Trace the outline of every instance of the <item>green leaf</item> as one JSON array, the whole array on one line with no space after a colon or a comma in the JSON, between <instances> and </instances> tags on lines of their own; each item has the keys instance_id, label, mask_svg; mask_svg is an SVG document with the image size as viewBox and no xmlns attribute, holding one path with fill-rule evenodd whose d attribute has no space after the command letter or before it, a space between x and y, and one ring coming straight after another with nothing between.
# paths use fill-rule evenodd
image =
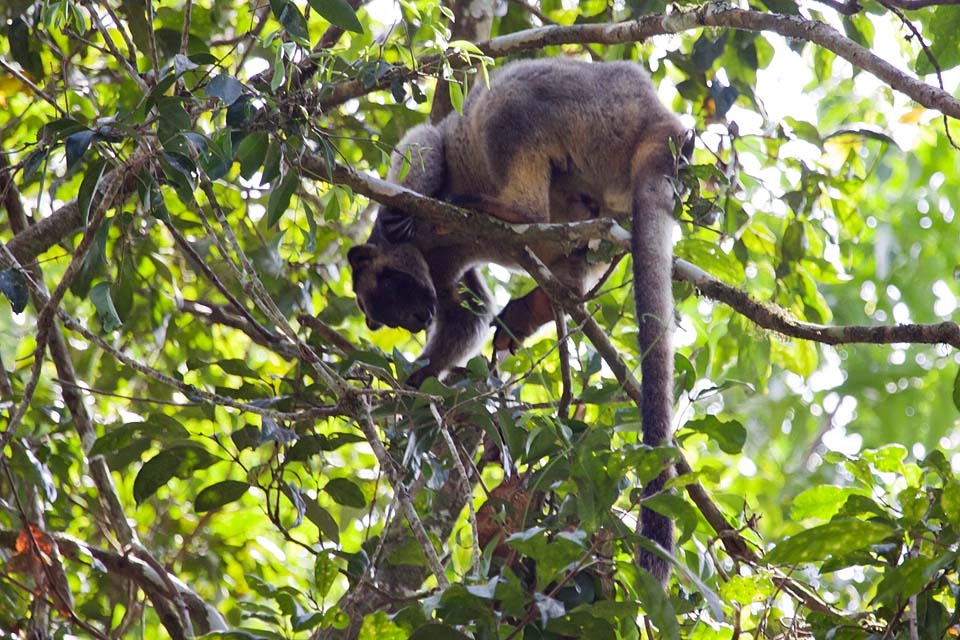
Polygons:
<instances>
[{"instance_id":1,"label":"green leaf","mask_svg":"<svg viewBox=\"0 0 960 640\"><path fill-rule=\"evenodd\" d=\"M938 63L942 71L946 71L960 64L960 49L957 45L956 34L960 32L960 7L954 6L939 6L934 8L930 14L925 15L923 20L924 34L928 38L930 54ZM919 53L917 57L917 72L921 74L933 73L935 69L927 54Z\"/></svg>"},{"instance_id":2,"label":"green leaf","mask_svg":"<svg viewBox=\"0 0 960 640\"><path fill-rule=\"evenodd\" d=\"M17 16L8 24L7 34L10 52L14 60L21 65L24 71L35 79L41 79L44 75L44 70L40 54L33 48L42 41L31 35L29 27L21 17Z\"/></svg>"},{"instance_id":3,"label":"green leaf","mask_svg":"<svg viewBox=\"0 0 960 640\"><path fill-rule=\"evenodd\" d=\"M345 506L359 508L363 508L367 505L361 488L353 482L345 478L336 478L329 481L323 489L334 501Z\"/></svg>"},{"instance_id":4,"label":"green leaf","mask_svg":"<svg viewBox=\"0 0 960 640\"><path fill-rule=\"evenodd\" d=\"M89 452L89 456L101 455L113 452L123 448L138 440L145 439L149 441L168 442L189 438L189 431L173 418L161 414L149 417L146 421L126 423L116 428L112 428L95 441Z\"/></svg>"},{"instance_id":5,"label":"green leaf","mask_svg":"<svg viewBox=\"0 0 960 640\"><path fill-rule=\"evenodd\" d=\"M189 442L180 445L176 445L164 450L146 462L141 468L134 481L133 492L135 501L138 505L151 496L161 487L166 485L173 477L184 479L190 477L194 471L204 469L217 462L219 458L210 453L197 443Z\"/></svg>"},{"instance_id":6,"label":"green leaf","mask_svg":"<svg viewBox=\"0 0 960 640\"><path fill-rule=\"evenodd\" d=\"M892 527L874 522L851 518L841 518L822 525L805 530L778 543L775 548L765 555L764 560L770 564L794 564L823 560L831 556L841 557L855 551L866 549L890 536L895 531Z\"/></svg>"},{"instance_id":7,"label":"green leaf","mask_svg":"<svg viewBox=\"0 0 960 640\"><path fill-rule=\"evenodd\" d=\"M335 544L339 544L339 525L327 509L323 507L315 500L306 496L304 497L305 509L305 515L313 524L317 526L321 534L327 539Z\"/></svg>"},{"instance_id":8,"label":"green leaf","mask_svg":"<svg viewBox=\"0 0 960 640\"><path fill-rule=\"evenodd\" d=\"M104 220L94 237L93 241L84 258L76 277L70 284L70 289L73 294L81 298L87 297L93 279L104 272L106 264L106 244L113 218Z\"/></svg>"},{"instance_id":9,"label":"green leaf","mask_svg":"<svg viewBox=\"0 0 960 640\"><path fill-rule=\"evenodd\" d=\"M716 242L709 242L697 239L685 239L678 243L675 250L675 255L698 265L709 265L709 272L714 276L730 284L741 286L745 279L745 273L742 264L730 253L724 252Z\"/></svg>"},{"instance_id":10,"label":"green leaf","mask_svg":"<svg viewBox=\"0 0 960 640\"><path fill-rule=\"evenodd\" d=\"M662 492L643 501L643 505L657 512L668 516L675 522L680 532L678 544L681 544L691 537L695 530L699 519L697 510L677 494L668 492Z\"/></svg>"},{"instance_id":11,"label":"green leaf","mask_svg":"<svg viewBox=\"0 0 960 640\"><path fill-rule=\"evenodd\" d=\"M680 630L675 611L664 589L652 575L644 570L637 568L634 573L632 582L640 597L640 601L646 614L659 631L657 638L661 640L681 640Z\"/></svg>"},{"instance_id":12,"label":"green leaf","mask_svg":"<svg viewBox=\"0 0 960 640\"><path fill-rule=\"evenodd\" d=\"M336 579L339 574L339 565L326 553L321 553L316 556L314 571L314 584L316 594L322 599L328 594Z\"/></svg>"},{"instance_id":13,"label":"green leaf","mask_svg":"<svg viewBox=\"0 0 960 640\"><path fill-rule=\"evenodd\" d=\"M706 71L712 68L715 61L723 52L725 48L727 40L727 33L722 33L715 40L710 38L706 33L702 33L694 43L691 59L695 70L701 72Z\"/></svg>"},{"instance_id":14,"label":"green leaf","mask_svg":"<svg viewBox=\"0 0 960 640\"><path fill-rule=\"evenodd\" d=\"M22 179L26 184L31 180L38 169L48 158L49 152L49 148L37 148L30 152L23 163L22 172Z\"/></svg>"},{"instance_id":15,"label":"green leaf","mask_svg":"<svg viewBox=\"0 0 960 640\"><path fill-rule=\"evenodd\" d=\"M309 36L307 22L297 6L292 2L288 0L281 0L272 2L274 13L281 24L290 36L305 43L309 44Z\"/></svg>"},{"instance_id":16,"label":"green leaf","mask_svg":"<svg viewBox=\"0 0 960 640\"><path fill-rule=\"evenodd\" d=\"M240 499L247 491L250 485L246 482L232 480L225 480L208 486L201 490L194 500L194 508L196 512L201 513L213 510Z\"/></svg>"},{"instance_id":17,"label":"green leaf","mask_svg":"<svg viewBox=\"0 0 960 640\"><path fill-rule=\"evenodd\" d=\"M271 183L280 175L283 145L279 138L275 137L270 140L263 165L263 170L260 179L260 187Z\"/></svg>"},{"instance_id":18,"label":"green leaf","mask_svg":"<svg viewBox=\"0 0 960 640\"><path fill-rule=\"evenodd\" d=\"M65 140L66 160L68 170L72 170L81 159L86 152L95 135L95 132L87 129L68 136Z\"/></svg>"},{"instance_id":19,"label":"green leaf","mask_svg":"<svg viewBox=\"0 0 960 640\"><path fill-rule=\"evenodd\" d=\"M240 174L245 180L250 180L254 174L263 164L268 147L269 137L266 132L259 131L248 134L240 143L237 148L237 159L240 164Z\"/></svg>"},{"instance_id":20,"label":"green leaf","mask_svg":"<svg viewBox=\"0 0 960 640\"><path fill-rule=\"evenodd\" d=\"M798 521L811 518L826 520L834 516L844 504L850 495L856 493L855 489L848 487L841 487L829 485L819 485L806 490L797 495L792 502L790 512L791 518Z\"/></svg>"},{"instance_id":21,"label":"green leaf","mask_svg":"<svg viewBox=\"0 0 960 640\"><path fill-rule=\"evenodd\" d=\"M164 123L172 129L178 132L192 129L191 118L185 109L181 98L170 96L159 96L156 101L157 109L160 121Z\"/></svg>"},{"instance_id":22,"label":"green leaf","mask_svg":"<svg viewBox=\"0 0 960 640\"><path fill-rule=\"evenodd\" d=\"M110 289L111 283L106 281L102 281L92 287L89 293L89 298L93 304L98 318L105 332L111 332L119 328L122 324L113 302Z\"/></svg>"},{"instance_id":23,"label":"green leaf","mask_svg":"<svg viewBox=\"0 0 960 640\"><path fill-rule=\"evenodd\" d=\"M818 147L822 147L822 140L818 128L813 124L790 117L785 117L784 121L792 130L797 137Z\"/></svg>"},{"instance_id":24,"label":"green leaf","mask_svg":"<svg viewBox=\"0 0 960 640\"><path fill-rule=\"evenodd\" d=\"M86 171L82 182L78 191L77 202L83 224L86 225L89 219L89 214L94 195L102 177L106 164L102 159L89 164Z\"/></svg>"},{"instance_id":25,"label":"green leaf","mask_svg":"<svg viewBox=\"0 0 960 640\"><path fill-rule=\"evenodd\" d=\"M205 88L205 92L208 97L215 97L220 99L225 105L230 106L239 98L244 89L242 83L232 76L225 74L219 74L211 79Z\"/></svg>"},{"instance_id":26,"label":"green leaf","mask_svg":"<svg viewBox=\"0 0 960 640\"><path fill-rule=\"evenodd\" d=\"M260 432L259 428L252 424L248 424L241 428L231 433L231 439L239 452L248 448L256 448L260 443Z\"/></svg>"},{"instance_id":27,"label":"green leaf","mask_svg":"<svg viewBox=\"0 0 960 640\"><path fill-rule=\"evenodd\" d=\"M356 15L356 13L346 0L308 0L310 7L331 23L345 30L357 33L364 33L363 28Z\"/></svg>"},{"instance_id":28,"label":"green leaf","mask_svg":"<svg viewBox=\"0 0 960 640\"><path fill-rule=\"evenodd\" d=\"M293 171L289 171L283 178L277 188L271 190L268 201L267 210L267 223L269 227L273 227L287 210L292 196L299 185L299 177L297 173Z\"/></svg>"},{"instance_id":29,"label":"green leaf","mask_svg":"<svg viewBox=\"0 0 960 640\"><path fill-rule=\"evenodd\" d=\"M22 272L11 268L0 270L0 291L10 302L13 312L19 314L24 310L27 304L29 297L29 292L26 278Z\"/></svg>"},{"instance_id":30,"label":"green leaf","mask_svg":"<svg viewBox=\"0 0 960 640\"><path fill-rule=\"evenodd\" d=\"M278 46L275 52L270 85L271 91L275 92L286 82L286 74L285 59L283 53L283 48Z\"/></svg>"},{"instance_id":31,"label":"green leaf","mask_svg":"<svg viewBox=\"0 0 960 640\"><path fill-rule=\"evenodd\" d=\"M448 81L447 83L449 96L451 104L457 113L462 115L464 95L462 86L457 81Z\"/></svg>"},{"instance_id":32,"label":"green leaf","mask_svg":"<svg viewBox=\"0 0 960 640\"><path fill-rule=\"evenodd\" d=\"M886 572L878 587L875 600L895 606L909 597L917 593L943 569L952 564L959 554L955 551L940 554L933 558L922 557L908 558L900 565Z\"/></svg>"},{"instance_id":33,"label":"green leaf","mask_svg":"<svg viewBox=\"0 0 960 640\"><path fill-rule=\"evenodd\" d=\"M713 415L708 415L701 418L688 422L685 427L704 434L716 442L722 451L729 454L739 454L742 450L747 438L746 430L740 422L734 420L722 421Z\"/></svg>"},{"instance_id":34,"label":"green leaf","mask_svg":"<svg viewBox=\"0 0 960 640\"><path fill-rule=\"evenodd\" d=\"M954 527L960 528L960 481L954 479L944 485L940 499L940 503L946 517Z\"/></svg>"}]
</instances>

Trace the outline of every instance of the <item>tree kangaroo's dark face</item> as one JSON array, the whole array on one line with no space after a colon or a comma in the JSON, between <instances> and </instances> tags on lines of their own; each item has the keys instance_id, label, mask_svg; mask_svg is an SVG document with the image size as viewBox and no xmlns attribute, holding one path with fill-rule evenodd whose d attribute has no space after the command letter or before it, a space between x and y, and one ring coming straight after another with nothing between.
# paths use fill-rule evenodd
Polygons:
<instances>
[{"instance_id":1,"label":"tree kangaroo's dark face","mask_svg":"<svg viewBox=\"0 0 960 640\"><path fill-rule=\"evenodd\" d=\"M420 251L410 244L391 245L384 247L366 244L352 247L347 254L352 269L354 290L357 298L358 305L365 315L368 327L373 330L385 325L391 327L402 327L414 333L425 329L431 324L437 308L437 297L426 262Z\"/></svg>"}]
</instances>

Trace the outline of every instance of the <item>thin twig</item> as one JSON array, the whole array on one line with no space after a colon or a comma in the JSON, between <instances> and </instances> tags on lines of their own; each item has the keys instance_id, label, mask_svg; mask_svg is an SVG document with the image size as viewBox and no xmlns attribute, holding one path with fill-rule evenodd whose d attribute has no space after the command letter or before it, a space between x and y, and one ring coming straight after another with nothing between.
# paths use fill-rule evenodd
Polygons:
<instances>
[{"instance_id":1,"label":"thin twig","mask_svg":"<svg viewBox=\"0 0 960 640\"><path fill-rule=\"evenodd\" d=\"M461 459L459 450L449 431L446 422L440 414L435 403L431 402L430 409L450 453L454 466L461 477L465 491L469 491L472 486L470 479ZM472 561L471 574L479 575L480 561L480 539L476 513L472 496L466 500L468 507L468 518L472 533Z\"/></svg>"},{"instance_id":2,"label":"thin twig","mask_svg":"<svg viewBox=\"0 0 960 640\"><path fill-rule=\"evenodd\" d=\"M378 434L365 397L347 388L341 398L341 403L357 421L358 425L372 449L381 467L393 488L412 533L424 554L440 589L446 589L449 585L443 566L417 512L408 489L403 482L399 468L387 451Z\"/></svg>"}]
</instances>

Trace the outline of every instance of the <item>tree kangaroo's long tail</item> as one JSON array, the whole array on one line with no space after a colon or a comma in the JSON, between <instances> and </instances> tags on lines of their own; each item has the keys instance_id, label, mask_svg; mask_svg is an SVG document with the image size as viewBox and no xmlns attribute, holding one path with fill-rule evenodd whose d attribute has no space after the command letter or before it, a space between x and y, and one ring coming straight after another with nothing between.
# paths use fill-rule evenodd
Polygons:
<instances>
[{"instance_id":1,"label":"tree kangaroo's long tail","mask_svg":"<svg viewBox=\"0 0 960 640\"><path fill-rule=\"evenodd\" d=\"M644 443L651 447L670 443L673 405L673 350L672 346L673 306L671 284L672 258L671 236L673 225L672 213L673 193L669 180L664 175L652 172L639 178L634 186L632 247L638 340L641 354L642 394L641 417ZM670 518L643 506L641 516L641 533L668 551L673 549L673 524ZM640 564L663 584L669 579L670 567L665 559L641 549ZM643 497L647 498L661 491L673 472L671 467L643 488Z\"/></svg>"}]
</instances>

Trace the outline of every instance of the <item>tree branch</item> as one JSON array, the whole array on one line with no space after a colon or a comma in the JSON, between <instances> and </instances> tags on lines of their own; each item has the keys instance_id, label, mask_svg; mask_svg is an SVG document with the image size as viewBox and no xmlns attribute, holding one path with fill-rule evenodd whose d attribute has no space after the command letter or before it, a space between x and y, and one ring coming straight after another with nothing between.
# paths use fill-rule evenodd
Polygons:
<instances>
[{"instance_id":1,"label":"tree branch","mask_svg":"<svg viewBox=\"0 0 960 640\"><path fill-rule=\"evenodd\" d=\"M853 41L825 23L800 17L735 8L725 2L711 2L692 9L669 14L654 14L629 22L538 27L495 38L478 45L483 54L498 58L523 51L567 44L619 44L642 41L656 35L675 34L705 27L711 27L773 33L819 45L882 80L892 88L906 95L921 105L960 120L960 100L943 90L926 84L905 71L898 69L871 51ZM397 79L410 80L435 71L443 59L459 55L454 50L443 55L423 56L415 69L396 67L384 74L372 86L356 79L333 84L318 104L326 109L375 90L386 88ZM904 2L926 2L930 0L900 0Z\"/></svg>"},{"instance_id":2,"label":"tree branch","mask_svg":"<svg viewBox=\"0 0 960 640\"><path fill-rule=\"evenodd\" d=\"M129 554L122 554L89 545L68 535L48 532L55 541L63 556L73 561L86 564L91 556L101 563L108 572L121 576L131 581L144 591L153 602L162 601L170 602L173 595L168 593L165 580L146 562ZM216 609L180 580L171 575L169 579L188 608L192 619L201 633L227 630L226 622ZM19 532L0 530L0 548L14 549Z\"/></svg>"},{"instance_id":3,"label":"tree branch","mask_svg":"<svg viewBox=\"0 0 960 640\"><path fill-rule=\"evenodd\" d=\"M625 250L629 249L629 233L612 219L606 218L574 223L524 224L511 224L437 200L423 196L403 187L338 165L328 172L324 161L312 153L301 158L301 168L307 176L323 180L346 184L355 191L386 205L393 206L419 219L443 227L449 237L465 243L497 243L515 247L519 256L524 247L547 243L569 252L592 241L603 240ZM954 322L877 326L828 326L804 322L794 318L783 308L755 301L744 291L724 283L692 264L675 258L673 277L678 280L690 282L703 294L728 305L761 327L793 337L831 345L850 343L891 344L895 343L948 344L960 350L960 325ZM588 331L590 318L574 317L577 322L588 321L583 330Z\"/></svg>"},{"instance_id":4,"label":"tree branch","mask_svg":"<svg viewBox=\"0 0 960 640\"><path fill-rule=\"evenodd\" d=\"M782 308L754 300L743 290L727 285L694 265L682 260L675 260L673 274L675 279L691 283L703 295L726 304L759 326L786 336L832 345L855 343L882 344L910 343L925 344L947 344L960 350L960 325L949 321L931 324L908 324L881 326L829 326L799 321Z\"/></svg>"}]
</instances>

